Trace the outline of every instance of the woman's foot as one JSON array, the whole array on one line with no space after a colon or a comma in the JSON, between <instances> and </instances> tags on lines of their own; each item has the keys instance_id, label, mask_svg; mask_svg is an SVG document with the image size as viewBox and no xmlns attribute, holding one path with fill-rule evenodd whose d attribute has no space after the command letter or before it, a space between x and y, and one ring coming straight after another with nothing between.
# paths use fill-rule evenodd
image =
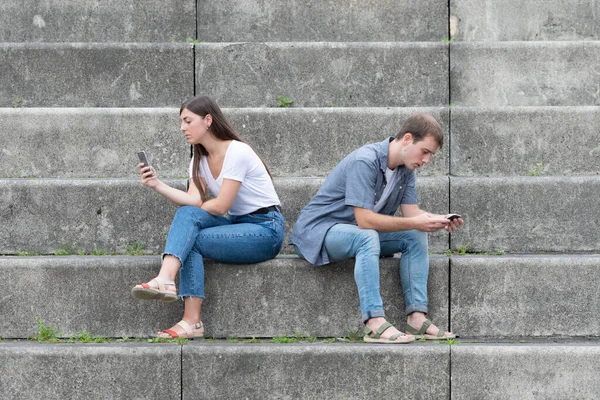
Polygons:
<instances>
[{"instance_id":1,"label":"woman's foot","mask_svg":"<svg viewBox=\"0 0 600 400\"><path fill-rule=\"evenodd\" d=\"M176 301L177 299L177 293L174 281L166 279L160 276L157 276L148 282L137 285L133 288L131 292L134 297L141 300L161 300L169 302Z\"/></svg>"},{"instance_id":2,"label":"woman's foot","mask_svg":"<svg viewBox=\"0 0 600 400\"><path fill-rule=\"evenodd\" d=\"M170 339L177 338L184 338L189 339L200 338L204 337L204 326L201 321L194 324L190 324L183 320L181 320L175 325L171 328L163 331L158 332L157 336L160 338Z\"/></svg>"},{"instance_id":3,"label":"woman's foot","mask_svg":"<svg viewBox=\"0 0 600 400\"><path fill-rule=\"evenodd\" d=\"M364 342L379 343L400 344L413 342L415 340L414 336L399 331L382 317L370 318L365 324L364 334Z\"/></svg>"},{"instance_id":4,"label":"woman's foot","mask_svg":"<svg viewBox=\"0 0 600 400\"><path fill-rule=\"evenodd\" d=\"M456 335L450 332L444 332L442 331L428 319L426 318L424 313L415 312L409 315L407 321L405 328L406 331L414 335L417 339L436 340L452 339L457 337Z\"/></svg>"}]
</instances>

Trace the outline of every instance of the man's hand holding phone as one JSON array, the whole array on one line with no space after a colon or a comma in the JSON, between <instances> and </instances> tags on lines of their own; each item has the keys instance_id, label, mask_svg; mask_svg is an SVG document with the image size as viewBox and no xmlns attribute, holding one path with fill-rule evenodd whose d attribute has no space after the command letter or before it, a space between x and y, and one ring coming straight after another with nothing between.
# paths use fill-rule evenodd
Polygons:
<instances>
[{"instance_id":1,"label":"man's hand holding phone","mask_svg":"<svg viewBox=\"0 0 600 400\"><path fill-rule=\"evenodd\" d=\"M141 151L142 152L138 152L138 157L140 161L138 165L140 172L141 180L144 185L148 187L153 188L158 184L158 180L154 169L149 163L148 158L145 152Z\"/></svg>"},{"instance_id":2,"label":"man's hand holding phone","mask_svg":"<svg viewBox=\"0 0 600 400\"><path fill-rule=\"evenodd\" d=\"M445 230L449 232L453 232L457 230L461 227L464 222L462 218L459 214L452 213L446 215L446 218L450 220L451 222L449 225L445 226Z\"/></svg>"}]
</instances>

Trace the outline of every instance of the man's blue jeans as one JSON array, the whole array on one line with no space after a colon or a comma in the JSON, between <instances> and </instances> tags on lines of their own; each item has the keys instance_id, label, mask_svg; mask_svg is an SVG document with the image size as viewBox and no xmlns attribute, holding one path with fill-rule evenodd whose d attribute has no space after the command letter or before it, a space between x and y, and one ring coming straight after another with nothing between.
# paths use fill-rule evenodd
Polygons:
<instances>
[{"instance_id":1,"label":"man's blue jeans","mask_svg":"<svg viewBox=\"0 0 600 400\"><path fill-rule=\"evenodd\" d=\"M204 258L226 263L240 264L261 262L275 257L281 249L284 237L284 220L282 214L278 211L273 211L266 214L250 214L239 216L215 216L200 208L192 206L182 206L177 211L170 228L163 256L170 255L177 257L181 261L179 297L191 296L204 298Z\"/></svg>"},{"instance_id":2,"label":"man's blue jeans","mask_svg":"<svg viewBox=\"0 0 600 400\"><path fill-rule=\"evenodd\" d=\"M351 258L356 258L354 276L358 289L363 323L372 317L384 317L383 304L380 293L380 281L379 260L380 256L391 256L395 253L401 252L399 272L406 305L406 315L416 312L427 312L428 308L427 291L427 283L429 270L428 243L427 233L415 230L386 233L382 233L369 229L360 229L357 225L345 224L337 224L328 230L324 243L326 250L331 261L339 261Z\"/></svg>"}]
</instances>

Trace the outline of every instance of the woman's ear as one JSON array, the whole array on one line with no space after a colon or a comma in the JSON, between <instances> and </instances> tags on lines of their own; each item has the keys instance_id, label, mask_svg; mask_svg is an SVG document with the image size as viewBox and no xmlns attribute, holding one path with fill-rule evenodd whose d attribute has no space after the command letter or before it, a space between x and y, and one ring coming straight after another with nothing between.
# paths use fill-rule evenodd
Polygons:
<instances>
[{"instance_id":1,"label":"woman's ear","mask_svg":"<svg viewBox=\"0 0 600 400\"><path fill-rule=\"evenodd\" d=\"M213 122L212 115L208 114L205 115L204 119L207 126L207 130L211 126Z\"/></svg>"}]
</instances>

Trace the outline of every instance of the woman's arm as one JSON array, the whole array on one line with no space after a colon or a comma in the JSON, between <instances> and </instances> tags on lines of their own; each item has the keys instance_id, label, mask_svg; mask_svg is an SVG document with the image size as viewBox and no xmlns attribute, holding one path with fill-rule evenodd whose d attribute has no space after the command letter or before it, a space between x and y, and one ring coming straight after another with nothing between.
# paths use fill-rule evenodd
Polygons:
<instances>
[{"instance_id":1,"label":"woman's arm","mask_svg":"<svg viewBox=\"0 0 600 400\"><path fill-rule=\"evenodd\" d=\"M205 201L201 206L201 208L214 215L224 215L231 207L241 186L241 182L234 180L224 178L218 197Z\"/></svg>"},{"instance_id":2,"label":"woman's arm","mask_svg":"<svg viewBox=\"0 0 600 400\"><path fill-rule=\"evenodd\" d=\"M192 180L190 180L189 188L187 192L174 188L161 181L157 178L156 171L151 167L144 167L145 164L141 163L137 165L140 170L141 178L142 183L156 192L164 196L174 203L181 206L185 205L189 205L198 207L202 206L203 203L199 192Z\"/></svg>"}]
</instances>

